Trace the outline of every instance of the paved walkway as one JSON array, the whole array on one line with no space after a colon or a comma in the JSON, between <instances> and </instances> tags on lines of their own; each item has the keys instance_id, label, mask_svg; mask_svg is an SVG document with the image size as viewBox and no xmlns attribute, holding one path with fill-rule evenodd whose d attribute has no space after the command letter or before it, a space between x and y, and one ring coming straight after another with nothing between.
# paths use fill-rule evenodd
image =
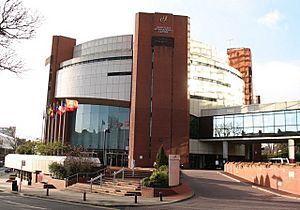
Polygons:
<instances>
[{"instance_id":1,"label":"paved walkway","mask_svg":"<svg viewBox=\"0 0 300 210\"><path fill-rule=\"evenodd\" d=\"M0 192L8 192L18 194L24 196L32 196L42 198L62 201L76 203L86 204L100 206L118 207L133 206L149 206L158 205L177 202L185 200L192 197L194 194L190 187L185 183L183 183L177 192L177 195L164 197L162 202L158 197L154 198L146 198L139 195L137 203L135 203L135 196L114 196L105 194L95 193L86 193L86 201L83 201L83 193L70 191L67 190L49 189L49 196L46 195L46 189L39 188L31 186L21 186L21 192L13 192L11 182L6 182L8 178L0 177Z\"/></svg>"}]
</instances>

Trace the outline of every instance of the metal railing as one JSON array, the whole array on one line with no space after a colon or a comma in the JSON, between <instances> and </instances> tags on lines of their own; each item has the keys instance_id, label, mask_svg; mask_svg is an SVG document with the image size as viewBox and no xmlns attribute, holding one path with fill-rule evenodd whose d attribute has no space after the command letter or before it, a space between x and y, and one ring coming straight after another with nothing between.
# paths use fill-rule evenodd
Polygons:
<instances>
[{"instance_id":1,"label":"metal railing","mask_svg":"<svg viewBox=\"0 0 300 210\"><path fill-rule=\"evenodd\" d=\"M114 171L113 174L113 181L115 182L116 178L116 174L117 175L120 173L122 173L122 180L124 180L125 173L123 172L125 172L125 168L123 167L117 171Z\"/></svg>"},{"instance_id":2,"label":"metal railing","mask_svg":"<svg viewBox=\"0 0 300 210\"><path fill-rule=\"evenodd\" d=\"M79 182L81 178L86 181L90 180L91 179L96 176L98 176L103 173L104 174L105 174L106 168L104 168L99 170L98 170L94 172L90 172L84 173L86 172L80 172L69 176L64 179L65 181L65 187L67 187L73 184L75 184Z\"/></svg>"},{"instance_id":3,"label":"metal railing","mask_svg":"<svg viewBox=\"0 0 300 210\"><path fill-rule=\"evenodd\" d=\"M104 175L104 174L101 173L101 174L94 178L92 178L87 182L90 182L90 189L92 193L92 190L93 182L99 179L99 186L103 185L102 184L102 179Z\"/></svg>"}]
</instances>

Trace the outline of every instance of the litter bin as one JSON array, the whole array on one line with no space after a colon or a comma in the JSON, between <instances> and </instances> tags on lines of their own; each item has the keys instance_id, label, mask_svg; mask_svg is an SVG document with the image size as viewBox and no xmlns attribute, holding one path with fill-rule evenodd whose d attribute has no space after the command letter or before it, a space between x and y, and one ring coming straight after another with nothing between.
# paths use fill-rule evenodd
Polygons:
<instances>
[{"instance_id":1,"label":"litter bin","mask_svg":"<svg viewBox=\"0 0 300 210\"><path fill-rule=\"evenodd\" d=\"M18 191L18 189L17 180L13 180L12 183L12 191Z\"/></svg>"}]
</instances>

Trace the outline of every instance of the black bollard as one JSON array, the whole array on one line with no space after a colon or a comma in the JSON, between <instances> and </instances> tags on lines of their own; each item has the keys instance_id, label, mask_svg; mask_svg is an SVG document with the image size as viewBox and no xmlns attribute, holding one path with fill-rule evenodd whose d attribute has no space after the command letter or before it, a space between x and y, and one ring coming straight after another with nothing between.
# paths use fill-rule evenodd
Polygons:
<instances>
[{"instance_id":1,"label":"black bollard","mask_svg":"<svg viewBox=\"0 0 300 210\"><path fill-rule=\"evenodd\" d=\"M134 197L135 195L135 203L137 203L137 195L135 193Z\"/></svg>"},{"instance_id":2,"label":"black bollard","mask_svg":"<svg viewBox=\"0 0 300 210\"><path fill-rule=\"evenodd\" d=\"M86 201L86 192L83 192L83 201Z\"/></svg>"},{"instance_id":3,"label":"black bollard","mask_svg":"<svg viewBox=\"0 0 300 210\"><path fill-rule=\"evenodd\" d=\"M49 188L47 186L46 192L46 196L49 196Z\"/></svg>"},{"instance_id":4,"label":"black bollard","mask_svg":"<svg viewBox=\"0 0 300 210\"><path fill-rule=\"evenodd\" d=\"M163 196L162 192L159 192L160 201L163 201Z\"/></svg>"}]
</instances>

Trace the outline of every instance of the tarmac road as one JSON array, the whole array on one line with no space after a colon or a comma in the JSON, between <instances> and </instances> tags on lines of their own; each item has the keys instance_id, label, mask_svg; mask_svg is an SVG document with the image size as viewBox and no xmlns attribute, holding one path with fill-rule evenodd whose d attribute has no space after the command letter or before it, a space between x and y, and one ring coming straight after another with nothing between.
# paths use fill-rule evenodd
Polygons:
<instances>
[{"instance_id":1,"label":"tarmac road","mask_svg":"<svg viewBox=\"0 0 300 210\"><path fill-rule=\"evenodd\" d=\"M11 193L0 192L0 209L3 210L57 210L82 210L111 209L115 209L113 208L101 207L85 205L76 204L72 204L67 202L61 202L53 200L43 199L32 197L30 197L15 195Z\"/></svg>"},{"instance_id":2,"label":"tarmac road","mask_svg":"<svg viewBox=\"0 0 300 210\"><path fill-rule=\"evenodd\" d=\"M222 175L216 171L194 170L185 170L184 173L186 179L195 193L195 197L182 202L159 206L149 207L128 207L124 209L156 209L165 210L169 209L174 210L189 210L196 209L215 210L219 209L226 210L252 210L256 209L261 210L273 210L277 209L284 210L300 210L300 200L284 198L257 189L247 184L237 182Z\"/></svg>"}]
</instances>

